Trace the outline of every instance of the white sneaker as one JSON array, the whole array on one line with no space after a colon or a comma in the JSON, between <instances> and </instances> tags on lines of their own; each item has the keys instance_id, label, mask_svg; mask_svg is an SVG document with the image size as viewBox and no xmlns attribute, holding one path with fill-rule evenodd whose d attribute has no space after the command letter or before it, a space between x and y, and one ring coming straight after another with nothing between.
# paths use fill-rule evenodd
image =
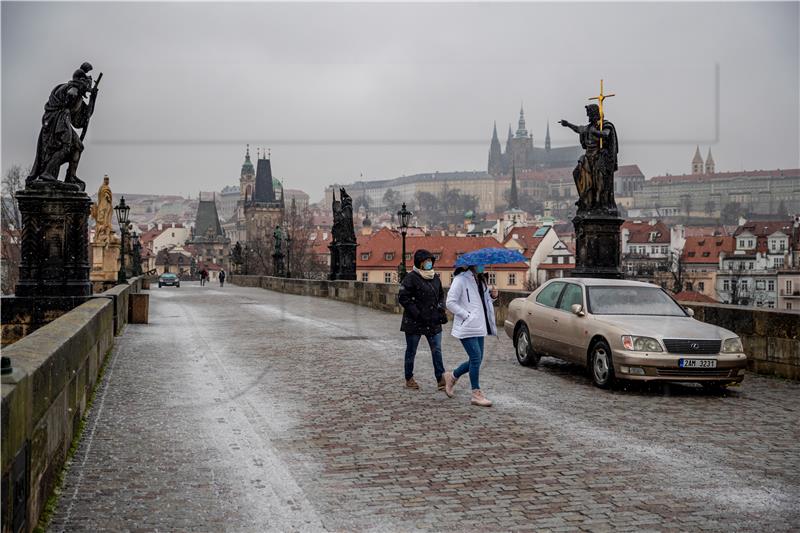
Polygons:
<instances>
[{"instance_id":1,"label":"white sneaker","mask_svg":"<svg viewBox=\"0 0 800 533\"><path fill-rule=\"evenodd\" d=\"M454 395L454 387L457 382L457 378L455 378L452 372L447 372L443 375L445 383L445 392L448 397L452 398Z\"/></svg>"},{"instance_id":2,"label":"white sneaker","mask_svg":"<svg viewBox=\"0 0 800 533\"><path fill-rule=\"evenodd\" d=\"M475 389L472 392L471 404L479 406L488 407L492 406L492 402L487 398L483 394L480 389Z\"/></svg>"}]
</instances>

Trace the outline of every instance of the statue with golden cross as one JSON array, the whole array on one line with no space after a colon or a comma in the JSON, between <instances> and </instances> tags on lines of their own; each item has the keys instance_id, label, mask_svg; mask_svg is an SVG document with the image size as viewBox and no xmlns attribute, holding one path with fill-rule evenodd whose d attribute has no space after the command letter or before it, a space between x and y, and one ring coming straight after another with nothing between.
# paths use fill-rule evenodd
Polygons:
<instances>
[{"instance_id":1,"label":"statue with golden cross","mask_svg":"<svg viewBox=\"0 0 800 533\"><path fill-rule=\"evenodd\" d=\"M570 128L579 135L581 147L585 149L585 153L581 155L573 174L579 198L577 203L578 215L617 215L617 209L614 197L614 173L618 167L617 162L618 144L616 130L613 123L605 120L602 101L614 94L603 94L603 85L601 80L600 94L589 100L597 100L599 104L590 104L585 107L589 122L584 126L575 125L565 120L558 121L562 126Z\"/></svg>"}]
</instances>

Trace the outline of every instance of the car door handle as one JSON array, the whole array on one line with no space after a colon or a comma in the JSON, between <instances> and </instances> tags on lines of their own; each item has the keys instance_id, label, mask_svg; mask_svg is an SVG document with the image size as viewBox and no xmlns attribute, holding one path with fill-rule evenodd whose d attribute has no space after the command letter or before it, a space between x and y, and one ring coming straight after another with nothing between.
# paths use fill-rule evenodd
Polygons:
<instances>
[{"instance_id":1,"label":"car door handle","mask_svg":"<svg viewBox=\"0 0 800 533\"><path fill-rule=\"evenodd\" d=\"M557 320L559 319L555 318L552 320L557 323L559 321Z\"/></svg>"}]
</instances>

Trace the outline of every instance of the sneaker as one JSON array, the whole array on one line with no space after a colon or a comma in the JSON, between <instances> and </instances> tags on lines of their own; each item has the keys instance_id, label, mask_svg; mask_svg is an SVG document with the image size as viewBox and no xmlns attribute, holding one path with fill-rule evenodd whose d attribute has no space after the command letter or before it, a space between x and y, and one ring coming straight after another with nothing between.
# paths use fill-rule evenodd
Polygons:
<instances>
[{"instance_id":1,"label":"sneaker","mask_svg":"<svg viewBox=\"0 0 800 533\"><path fill-rule=\"evenodd\" d=\"M448 397L453 398L454 394L453 388L457 382L457 378L455 378L452 372L446 372L443 377L445 384L444 390Z\"/></svg>"},{"instance_id":2,"label":"sneaker","mask_svg":"<svg viewBox=\"0 0 800 533\"><path fill-rule=\"evenodd\" d=\"M479 406L488 407L492 406L492 402L484 396L482 392L478 389L472 391L471 404Z\"/></svg>"},{"instance_id":3,"label":"sneaker","mask_svg":"<svg viewBox=\"0 0 800 533\"><path fill-rule=\"evenodd\" d=\"M437 382L437 390L439 391L443 391L445 390L445 386L446 384L444 379L442 376Z\"/></svg>"},{"instance_id":4,"label":"sneaker","mask_svg":"<svg viewBox=\"0 0 800 533\"><path fill-rule=\"evenodd\" d=\"M420 388L419 386L413 377L407 380L406 381L406 388L417 390Z\"/></svg>"}]
</instances>

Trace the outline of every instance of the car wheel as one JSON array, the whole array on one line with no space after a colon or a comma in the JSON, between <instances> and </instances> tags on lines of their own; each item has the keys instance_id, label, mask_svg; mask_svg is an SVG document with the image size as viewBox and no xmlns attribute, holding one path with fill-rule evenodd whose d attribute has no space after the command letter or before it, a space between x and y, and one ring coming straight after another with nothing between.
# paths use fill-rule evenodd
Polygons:
<instances>
[{"instance_id":1,"label":"car wheel","mask_svg":"<svg viewBox=\"0 0 800 533\"><path fill-rule=\"evenodd\" d=\"M179 289L180 285L178 282L175 286L176 286L177 289L178 287Z\"/></svg>"},{"instance_id":2,"label":"car wheel","mask_svg":"<svg viewBox=\"0 0 800 533\"><path fill-rule=\"evenodd\" d=\"M161 282L160 284L159 282L158 287L161 288L162 286Z\"/></svg>"},{"instance_id":3,"label":"car wheel","mask_svg":"<svg viewBox=\"0 0 800 533\"><path fill-rule=\"evenodd\" d=\"M517 360L522 366L536 366L540 359L539 355L534 352L529 331L526 325L522 324L517 330L514 343Z\"/></svg>"},{"instance_id":4,"label":"car wheel","mask_svg":"<svg viewBox=\"0 0 800 533\"><path fill-rule=\"evenodd\" d=\"M594 343L591 350L590 367L593 382L597 387L605 389L611 387L615 379L611 351L609 346L605 341L601 340Z\"/></svg>"},{"instance_id":5,"label":"car wheel","mask_svg":"<svg viewBox=\"0 0 800 533\"><path fill-rule=\"evenodd\" d=\"M704 390L711 392L721 393L727 390L728 383L724 382L711 382L705 381L707 382L701 382L701 385Z\"/></svg>"}]
</instances>

